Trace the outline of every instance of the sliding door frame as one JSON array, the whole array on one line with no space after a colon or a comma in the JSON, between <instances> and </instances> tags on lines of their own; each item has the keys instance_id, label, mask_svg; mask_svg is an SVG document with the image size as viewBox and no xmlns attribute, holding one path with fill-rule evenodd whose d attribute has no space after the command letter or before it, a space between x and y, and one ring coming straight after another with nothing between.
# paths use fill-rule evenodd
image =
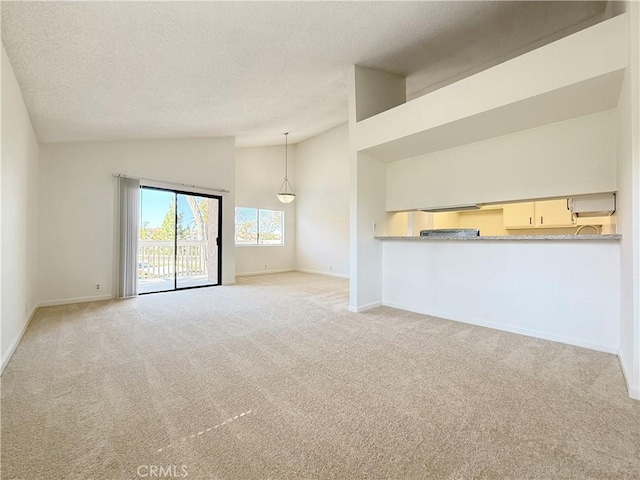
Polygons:
<instances>
[{"instance_id":1,"label":"sliding door frame","mask_svg":"<svg viewBox=\"0 0 640 480\"><path fill-rule=\"evenodd\" d=\"M154 292L148 292L138 293L138 295L145 295L183 290L211 287L222 285L222 230L223 200L222 196L174 189L154 186L140 185L140 189L147 189L174 193L175 208L174 229L174 286L173 290L165 290ZM217 265L217 284L177 287L177 266L178 244L177 225L178 227L178 213L177 196L178 194L218 199L218 232L216 249L218 258ZM142 205L140 205L142 211Z\"/></svg>"}]
</instances>

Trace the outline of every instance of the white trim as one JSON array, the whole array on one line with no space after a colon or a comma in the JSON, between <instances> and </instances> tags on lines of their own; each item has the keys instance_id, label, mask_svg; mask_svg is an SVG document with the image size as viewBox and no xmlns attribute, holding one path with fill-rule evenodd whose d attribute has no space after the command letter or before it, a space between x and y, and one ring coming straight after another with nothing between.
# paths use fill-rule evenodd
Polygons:
<instances>
[{"instance_id":1,"label":"white trim","mask_svg":"<svg viewBox=\"0 0 640 480\"><path fill-rule=\"evenodd\" d=\"M619 354L618 356L619 363L622 371L623 376L630 398L640 400L640 388L635 387L631 387L629 380L630 378L625 369L624 363Z\"/></svg>"},{"instance_id":2,"label":"white trim","mask_svg":"<svg viewBox=\"0 0 640 480\"><path fill-rule=\"evenodd\" d=\"M333 277L348 279L349 279L349 275L339 274L331 272L318 271L306 269L302 269L296 268L295 271L303 273L322 275Z\"/></svg>"},{"instance_id":3,"label":"white trim","mask_svg":"<svg viewBox=\"0 0 640 480\"><path fill-rule=\"evenodd\" d=\"M103 295L95 296L80 297L64 299L60 299L44 301L39 303L37 307L43 307L83 303L97 301L109 300L115 298L110 294ZM135 299L137 297L130 297Z\"/></svg>"},{"instance_id":4,"label":"white trim","mask_svg":"<svg viewBox=\"0 0 640 480\"><path fill-rule=\"evenodd\" d=\"M33 308L20 334L15 340L11 346L2 359L0 367L0 374L1 376L5 369L22 339L33 318L39 307L39 304L36 304Z\"/></svg>"},{"instance_id":5,"label":"white trim","mask_svg":"<svg viewBox=\"0 0 640 480\"><path fill-rule=\"evenodd\" d=\"M361 313L381 306L384 304L381 302L371 302L373 303L366 304L359 306L351 306L351 304L348 308L349 311L355 313Z\"/></svg>"},{"instance_id":6,"label":"white trim","mask_svg":"<svg viewBox=\"0 0 640 480\"><path fill-rule=\"evenodd\" d=\"M281 273L292 272L296 270L291 268L291 269L268 270L260 271L249 272L235 273L236 277L249 276L259 275L272 274Z\"/></svg>"},{"instance_id":7,"label":"white trim","mask_svg":"<svg viewBox=\"0 0 640 480\"><path fill-rule=\"evenodd\" d=\"M259 248L266 247L284 247L286 246L284 242L283 243L277 244L237 244L236 242L235 247L238 248L246 248L261 247Z\"/></svg>"},{"instance_id":8,"label":"white trim","mask_svg":"<svg viewBox=\"0 0 640 480\"><path fill-rule=\"evenodd\" d=\"M389 302L383 302L384 305L390 307L412 312L440 318L484 327L508 332L557 342L611 354L618 354L618 347L614 347L606 345L596 344L561 336L548 334L543 332L517 327L512 327L505 325L470 317L461 317L453 318L449 315L423 309L406 306Z\"/></svg>"}]
</instances>

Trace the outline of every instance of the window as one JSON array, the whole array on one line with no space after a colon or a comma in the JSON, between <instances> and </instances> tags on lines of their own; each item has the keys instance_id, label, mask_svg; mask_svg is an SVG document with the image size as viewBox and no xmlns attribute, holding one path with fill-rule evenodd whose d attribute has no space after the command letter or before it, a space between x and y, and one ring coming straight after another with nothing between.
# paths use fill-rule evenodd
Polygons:
<instances>
[{"instance_id":1,"label":"window","mask_svg":"<svg viewBox=\"0 0 640 480\"><path fill-rule=\"evenodd\" d=\"M243 207L236 207L235 224L235 245L284 245L284 211L262 209Z\"/></svg>"}]
</instances>

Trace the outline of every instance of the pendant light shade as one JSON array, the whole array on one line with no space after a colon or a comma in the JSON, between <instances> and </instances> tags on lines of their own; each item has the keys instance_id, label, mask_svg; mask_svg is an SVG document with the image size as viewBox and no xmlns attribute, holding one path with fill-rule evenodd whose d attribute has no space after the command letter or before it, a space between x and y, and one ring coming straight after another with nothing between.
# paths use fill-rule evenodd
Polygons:
<instances>
[{"instance_id":1,"label":"pendant light shade","mask_svg":"<svg viewBox=\"0 0 640 480\"><path fill-rule=\"evenodd\" d=\"M277 195L279 200L283 203L289 203L293 202L295 198L295 194L291 193L280 193Z\"/></svg>"},{"instance_id":2,"label":"pendant light shade","mask_svg":"<svg viewBox=\"0 0 640 480\"><path fill-rule=\"evenodd\" d=\"M283 135L285 135L285 173L284 180L280 188L278 195L278 199L283 203L290 203L294 201L295 195L291 186L288 179L288 132Z\"/></svg>"}]
</instances>

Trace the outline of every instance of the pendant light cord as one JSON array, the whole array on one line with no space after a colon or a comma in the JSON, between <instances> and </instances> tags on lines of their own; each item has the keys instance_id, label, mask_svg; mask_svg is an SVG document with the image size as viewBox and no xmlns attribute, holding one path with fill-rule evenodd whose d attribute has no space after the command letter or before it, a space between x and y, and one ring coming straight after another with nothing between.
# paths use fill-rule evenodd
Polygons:
<instances>
[{"instance_id":1,"label":"pendant light cord","mask_svg":"<svg viewBox=\"0 0 640 480\"><path fill-rule=\"evenodd\" d=\"M284 134L285 136L285 180L288 180L288 132Z\"/></svg>"},{"instance_id":2,"label":"pendant light cord","mask_svg":"<svg viewBox=\"0 0 640 480\"><path fill-rule=\"evenodd\" d=\"M285 174L284 179L280 188L278 195L278 199L283 203L289 203L293 201L296 195L293 193L293 189L288 180L288 136L289 132L284 133L285 137Z\"/></svg>"}]
</instances>

